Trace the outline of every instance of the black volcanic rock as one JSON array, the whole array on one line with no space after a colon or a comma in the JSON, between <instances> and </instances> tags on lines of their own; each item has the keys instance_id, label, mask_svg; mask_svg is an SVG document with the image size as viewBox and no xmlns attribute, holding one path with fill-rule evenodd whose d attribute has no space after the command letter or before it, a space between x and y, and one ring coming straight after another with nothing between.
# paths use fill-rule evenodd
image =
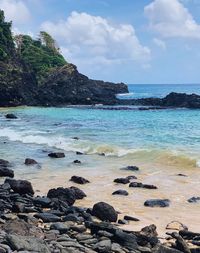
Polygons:
<instances>
[{"instance_id":1,"label":"black volcanic rock","mask_svg":"<svg viewBox=\"0 0 200 253\"><path fill-rule=\"evenodd\" d=\"M51 199L58 199L65 202L69 205L73 205L76 199L76 197L74 191L74 190L66 188L65 188L60 187L56 189L54 188L55 189L50 189L48 192L47 197Z\"/></svg>"},{"instance_id":2,"label":"black volcanic rock","mask_svg":"<svg viewBox=\"0 0 200 253\"><path fill-rule=\"evenodd\" d=\"M7 114L4 116L8 119L17 119L17 116L16 115L11 113L12 114Z\"/></svg>"},{"instance_id":3,"label":"black volcanic rock","mask_svg":"<svg viewBox=\"0 0 200 253\"><path fill-rule=\"evenodd\" d=\"M48 156L52 158L64 158L65 156L66 155L62 152L51 152L53 153L49 153Z\"/></svg>"},{"instance_id":4,"label":"black volcanic rock","mask_svg":"<svg viewBox=\"0 0 200 253\"><path fill-rule=\"evenodd\" d=\"M72 176L70 180L71 181L78 184L83 184L90 183L90 181L82 177L78 176Z\"/></svg>"},{"instance_id":5,"label":"black volcanic rock","mask_svg":"<svg viewBox=\"0 0 200 253\"><path fill-rule=\"evenodd\" d=\"M39 104L48 105L52 105L83 104L85 105L98 104L98 103L112 105L117 103L118 99L116 98L116 94L121 93L125 93L129 91L127 87L124 83L115 84L107 82L92 80L85 76L79 73L76 66L72 64L68 64L64 66L56 69L47 77L41 89L37 90L39 95L38 99Z\"/></svg>"},{"instance_id":6,"label":"black volcanic rock","mask_svg":"<svg viewBox=\"0 0 200 253\"><path fill-rule=\"evenodd\" d=\"M116 222L118 217L118 215L114 208L110 205L104 202L99 202L94 205L92 210L92 214L101 220L104 221Z\"/></svg>"},{"instance_id":7,"label":"black volcanic rock","mask_svg":"<svg viewBox=\"0 0 200 253\"><path fill-rule=\"evenodd\" d=\"M166 199L151 199L144 202L145 207L146 206L151 207L168 207L170 203L170 200Z\"/></svg>"},{"instance_id":8,"label":"black volcanic rock","mask_svg":"<svg viewBox=\"0 0 200 253\"><path fill-rule=\"evenodd\" d=\"M6 178L5 183L8 183L13 191L20 194L28 194L33 195L34 193L33 187L32 186L30 182L26 180L19 180L11 179L7 179Z\"/></svg>"},{"instance_id":9,"label":"black volcanic rock","mask_svg":"<svg viewBox=\"0 0 200 253\"><path fill-rule=\"evenodd\" d=\"M121 100L120 99L119 104L124 105L130 105L149 106L158 107L154 109L159 109L172 107L179 108L187 108L196 109L200 108L200 95L195 94L191 94L181 93L172 92L163 98L143 98L139 99Z\"/></svg>"}]
</instances>

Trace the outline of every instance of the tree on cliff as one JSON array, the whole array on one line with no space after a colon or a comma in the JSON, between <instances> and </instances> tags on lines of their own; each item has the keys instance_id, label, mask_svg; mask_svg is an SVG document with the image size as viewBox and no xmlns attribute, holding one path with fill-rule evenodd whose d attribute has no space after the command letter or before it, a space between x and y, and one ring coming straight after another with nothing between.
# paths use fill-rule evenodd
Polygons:
<instances>
[{"instance_id":1,"label":"tree on cliff","mask_svg":"<svg viewBox=\"0 0 200 253\"><path fill-rule=\"evenodd\" d=\"M11 31L12 22L6 22L5 19L4 13L1 9L0 12L0 61L5 61L9 60L9 57L13 54L15 50L14 49L14 44Z\"/></svg>"}]
</instances>

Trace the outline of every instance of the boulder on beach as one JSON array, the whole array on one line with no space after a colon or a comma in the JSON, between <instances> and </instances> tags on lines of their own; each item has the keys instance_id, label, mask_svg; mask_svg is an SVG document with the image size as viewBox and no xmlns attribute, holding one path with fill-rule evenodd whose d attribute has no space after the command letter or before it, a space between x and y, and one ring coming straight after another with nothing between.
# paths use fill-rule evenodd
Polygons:
<instances>
[{"instance_id":1,"label":"boulder on beach","mask_svg":"<svg viewBox=\"0 0 200 253\"><path fill-rule=\"evenodd\" d=\"M115 191L111 194L113 195L117 195L128 196L128 192L125 190L120 190L122 189Z\"/></svg>"},{"instance_id":2,"label":"boulder on beach","mask_svg":"<svg viewBox=\"0 0 200 253\"><path fill-rule=\"evenodd\" d=\"M30 158L26 158L25 161L25 165L35 165L39 163L35 160Z\"/></svg>"},{"instance_id":3,"label":"boulder on beach","mask_svg":"<svg viewBox=\"0 0 200 253\"><path fill-rule=\"evenodd\" d=\"M114 208L110 205L107 203L103 202L99 202L94 205L92 210L92 214L101 220L104 221L116 222L118 217L118 215Z\"/></svg>"},{"instance_id":4,"label":"boulder on beach","mask_svg":"<svg viewBox=\"0 0 200 253\"><path fill-rule=\"evenodd\" d=\"M81 164L81 161L79 160L74 160L73 163L76 164Z\"/></svg>"},{"instance_id":5,"label":"boulder on beach","mask_svg":"<svg viewBox=\"0 0 200 253\"><path fill-rule=\"evenodd\" d=\"M186 201L190 202L188 203L200 203L200 197L192 197Z\"/></svg>"},{"instance_id":6,"label":"boulder on beach","mask_svg":"<svg viewBox=\"0 0 200 253\"><path fill-rule=\"evenodd\" d=\"M72 191L73 189L76 199L82 199L87 196L82 190L76 187L72 186L70 188Z\"/></svg>"},{"instance_id":7,"label":"boulder on beach","mask_svg":"<svg viewBox=\"0 0 200 253\"><path fill-rule=\"evenodd\" d=\"M83 184L90 183L90 181L82 177L78 176L72 176L70 180L71 181L78 184Z\"/></svg>"},{"instance_id":8,"label":"boulder on beach","mask_svg":"<svg viewBox=\"0 0 200 253\"><path fill-rule=\"evenodd\" d=\"M65 202L69 205L73 205L76 199L74 190L66 188L60 187L58 188L54 188L49 190L47 196L48 198L53 199L57 199L61 200Z\"/></svg>"},{"instance_id":9,"label":"boulder on beach","mask_svg":"<svg viewBox=\"0 0 200 253\"><path fill-rule=\"evenodd\" d=\"M17 119L17 116L15 114L9 113L10 114L6 114L5 117L8 119Z\"/></svg>"},{"instance_id":10,"label":"boulder on beach","mask_svg":"<svg viewBox=\"0 0 200 253\"><path fill-rule=\"evenodd\" d=\"M144 202L144 206L151 207L168 207L170 203L170 200L168 199L149 199L151 200L147 200Z\"/></svg>"},{"instance_id":11,"label":"boulder on beach","mask_svg":"<svg viewBox=\"0 0 200 253\"><path fill-rule=\"evenodd\" d=\"M127 166L120 169L122 170L135 171L139 171L139 167L135 166Z\"/></svg>"},{"instance_id":12,"label":"boulder on beach","mask_svg":"<svg viewBox=\"0 0 200 253\"><path fill-rule=\"evenodd\" d=\"M114 182L117 183L124 184L128 184L130 182L129 178L118 178L114 179Z\"/></svg>"},{"instance_id":13,"label":"boulder on beach","mask_svg":"<svg viewBox=\"0 0 200 253\"><path fill-rule=\"evenodd\" d=\"M157 189L157 186L146 184L145 184L138 182L131 182L129 185L129 187L137 188L152 189Z\"/></svg>"},{"instance_id":14,"label":"boulder on beach","mask_svg":"<svg viewBox=\"0 0 200 253\"><path fill-rule=\"evenodd\" d=\"M19 180L11 179L7 179L6 178L5 183L8 183L13 191L22 195L24 194L28 194L33 195L34 193L34 191L32 185L29 181L25 180Z\"/></svg>"},{"instance_id":15,"label":"boulder on beach","mask_svg":"<svg viewBox=\"0 0 200 253\"><path fill-rule=\"evenodd\" d=\"M124 218L124 220L131 221L141 221L139 219L131 216L125 215Z\"/></svg>"},{"instance_id":16,"label":"boulder on beach","mask_svg":"<svg viewBox=\"0 0 200 253\"><path fill-rule=\"evenodd\" d=\"M66 155L62 152L51 152L53 153L49 153L48 156L52 158L64 158L65 156Z\"/></svg>"},{"instance_id":17,"label":"boulder on beach","mask_svg":"<svg viewBox=\"0 0 200 253\"><path fill-rule=\"evenodd\" d=\"M9 161L2 159L0 159L0 177L9 177L13 178L14 176L14 172L13 170L8 168L9 167L12 165L9 163Z\"/></svg>"}]
</instances>

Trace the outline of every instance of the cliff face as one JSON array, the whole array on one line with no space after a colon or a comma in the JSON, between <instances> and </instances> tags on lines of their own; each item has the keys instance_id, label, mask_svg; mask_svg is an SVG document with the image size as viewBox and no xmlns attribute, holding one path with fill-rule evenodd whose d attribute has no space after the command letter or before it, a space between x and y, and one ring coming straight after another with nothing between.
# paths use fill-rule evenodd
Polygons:
<instances>
[{"instance_id":1,"label":"cliff face","mask_svg":"<svg viewBox=\"0 0 200 253\"><path fill-rule=\"evenodd\" d=\"M121 83L117 84L107 82L92 80L85 76L79 73L76 66L72 64L68 64L60 68L58 68L53 71L49 75L39 90L39 100L41 104L46 105L51 105L74 104L95 104L100 103L109 105L117 103L116 94L128 92L128 89L126 85Z\"/></svg>"},{"instance_id":2,"label":"cliff face","mask_svg":"<svg viewBox=\"0 0 200 253\"><path fill-rule=\"evenodd\" d=\"M0 61L0 106L17 106L21 105L48 106L57 106L73 104L95 104L100 103L110 105L116 104L118 101L116 98L115 94L128 92L127 86L121 83L117 84L107 82L92 80L78 72L76 66L69 64L55 69L49 74L44 82L39 86L34 72L27 71L24 67L19 64L10 63L6 64Z\"/></svg>"}]
</instances>

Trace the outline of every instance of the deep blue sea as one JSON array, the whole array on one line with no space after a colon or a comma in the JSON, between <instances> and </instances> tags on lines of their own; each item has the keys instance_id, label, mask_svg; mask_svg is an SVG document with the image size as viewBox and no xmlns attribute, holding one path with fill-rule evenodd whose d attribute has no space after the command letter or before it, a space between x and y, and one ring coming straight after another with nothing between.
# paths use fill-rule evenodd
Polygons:
<instances>
[{"instance_id":1,"label":"deep blue sea","mask_svg":"<svg viewBox=\"0 0 200 253\"><path fill-rule=\"evenodd\" d=\"M140 218L141 222L134 224L134 229L153 223L157 225L162 232L167 223L173 220L178 220L186 224L190 224L190 228L199 230L199 205L192 205L187 203L187 199L198 194L200 186L199 174L200 170L200 110L176 109L142 111L136 110L103 110L80 107L47 108L35 107L20 107L16 108L0 108L0 157L11 162L15 171L16 178L24 178L31 181L35 189L45 194L50 187L70 186L69 178L74 174L87 177L92 183L82 187L88 196L82 204L90 206L98 201L105 201L110 203L123 214L133 215ZM130 97L163 97L173 91L177 92L196 93L200 94L200 85L129 85ZM120 168L128 165L137 165L142 169L137 173L138 181L157 185L159 189L155 191L128 188L128 186L120 186L113 184L113 178L127 176L131 173L120 170ZM146 209L143 204L147 198L170 198L172 202L169 209L162 210L158 209ZM60 151L65 152L66 157L62 159L50 159L47 154L52 151ZM113 191L120 188L128 190L129 196L122 198L112 196ZM27 167L23 164L26 157L35 159L40 163L40 167L34 166ZM8 120L4 117L6 113L14 113L19 117L15 120ZM185 173L189 177L176 177L178 173ZM78 165L72 162L78 158L82 163ZM76 156L76 151L84 152L84 155Z\"/></svg>"}]
</instances>

